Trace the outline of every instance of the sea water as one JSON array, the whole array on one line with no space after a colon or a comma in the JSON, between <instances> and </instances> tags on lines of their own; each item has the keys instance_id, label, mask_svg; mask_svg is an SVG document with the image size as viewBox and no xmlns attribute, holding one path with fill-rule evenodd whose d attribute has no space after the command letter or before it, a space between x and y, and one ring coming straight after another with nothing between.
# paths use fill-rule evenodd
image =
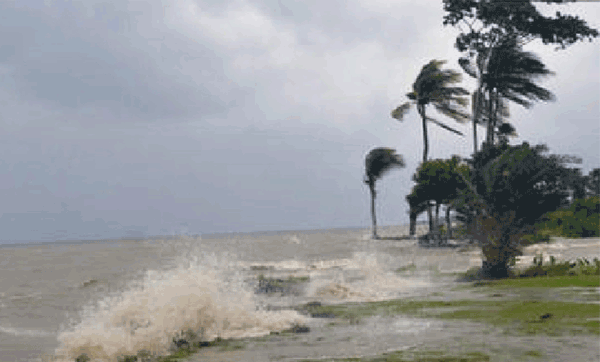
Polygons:
<instances>
[{"instance_id":1,"label":"sea water","mask_svg":"<svg viewBox=\"0 0 600 362\"><path fill-rule=\"evenodd\" d=\"M395 238L407 234L407 227L387 227L380 233L391 238L372 240L368 229L327 230L219 235L196 237L183 236L166 239L121 240L3 245L0 249L0 362L72 361L84 352L95 361L117 361L119 356L134 355L143 349L157 355L168 354L173 338L183 331L192 330L204 339L257 337L307 322L307 318L290 307L315 300L324 304L370 301L428 295L456 279L450 273L463 271L482 262L478 252L460 253L454 250L419 248L415 240ZM256 293L259 276L270 278L304 277L303 287L286 295ZM426 231L419 226L418 233ZM415 325L404 327L409 331Z\"/></svg>"}]
</instances>

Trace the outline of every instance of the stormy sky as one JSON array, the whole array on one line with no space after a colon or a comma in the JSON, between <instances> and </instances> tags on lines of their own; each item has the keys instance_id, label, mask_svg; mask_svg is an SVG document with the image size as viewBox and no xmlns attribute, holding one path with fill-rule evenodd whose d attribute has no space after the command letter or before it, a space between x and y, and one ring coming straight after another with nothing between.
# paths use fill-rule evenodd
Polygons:
<instances>
[{"instance_id":1,"label":"stormy sky","mask_svg":"<svg viewBox=\"0 0 600 362\"><path fill-rule=\"evenodd\" d=\"M179 0L175 1L26 0L1 2L0 9L0 138L0 228L2 241L111 238L182 233L198 234L235 231L286 230L370 226L369 195L363 181L365 154L379 145L394 148L406 158L407 168L394 171L378 183L378 213L380 225L408 223L406 197L412 185L411 177L421 157L423 146L420 120L414 109L402 123L390 118L390 111L403 101L421 67L431 59L447 59L446 67L459 69L454 41L458 31L442 25L443 9L439 1L276 1ZM596 42L581 42L561 51L534 41L525 49L536 52L556 75L542 83L558 97L555 103L539 103L529 110L511 104L511 120L520 136L510 142L546 143L552 152L581 156L583 173L600 166L600 48ZM469 156L473 148L471 127L438 117L466 133L464 138L430 125L430 157ZM593 27L600 28L600 5L591 3L556 6L536 5L546 11L560 11L581 16ZM463 85L472 90L473 82L465 75Z\"/></svg>"}]
</instances>

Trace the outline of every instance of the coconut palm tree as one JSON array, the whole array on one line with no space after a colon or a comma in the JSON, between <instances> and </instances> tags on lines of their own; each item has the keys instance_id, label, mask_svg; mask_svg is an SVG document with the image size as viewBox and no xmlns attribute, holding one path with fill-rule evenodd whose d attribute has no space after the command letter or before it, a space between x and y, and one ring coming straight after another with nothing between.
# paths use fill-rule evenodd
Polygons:
<instances>
[{"instance_id":1,"label":"coconut palm tree","mask_svg":"<svg viewBox=\"0 0 600 362\"><path fill-rule=\"evenodd\" d=\"M375 200L376 196L375 185L376 181L382 177L387 172L396 167L401 168L406 167L402 156L397 154L395 150L390 148L375 148L368 153L365 160L365 173L366 173L364 182L369 186L371 197L371 210L373 239L377 239L376 221Z\"/></svg>"},{"instance_id":2,"label":"coconut palm tree","mask_svg":"<svg viewBox=\"0 0 600 362\"><path fill-rule=\"evenodd\" d=\"M415 105L422 120L424 151L423 149L423 164L427 161L429 147L427 129L427 120L445 129L460 135L464 134L426 115L426 110L428 105L433 105L437 111L459 122L464 122L468 120L468 115L464 112L464 108L468 103L468 98L464 96L470 94L465 88L450 86L461 81L461 74L453 70L442 69L443 64L447 61L439 60L432 60L423 66L420 72L412 86L412 91L406 95L410 101L399 106L391 112L391 116L401 122L413 103ZM431 207L427 208L429 221L430 231L433 230Z\"/></svg>"},{"instance_id":3,"label":"coconut palm tree","mask_svg":"<svg viewBox=\"0 0 600 362\"><path fill-rule=\"evenodd\" d=\"M471 53L469 58L465 57L460 59L459 63L465 72L478 80L478 87L473 96L473 107L472 116L474 130L475 152L477 152L476 124L487 123L486 144L490 145L494 144L495 134L506 134L499 129L504 123L503 118L509 117L507 101L512 101L527 108L531 107L534 101L546 101L553 100L554 96L551 92L535 83L538 78L552 74L534 53L524 51L516 35L505 35L488 48L479 50L477 54Z\"/></svg>"}]
</instances>

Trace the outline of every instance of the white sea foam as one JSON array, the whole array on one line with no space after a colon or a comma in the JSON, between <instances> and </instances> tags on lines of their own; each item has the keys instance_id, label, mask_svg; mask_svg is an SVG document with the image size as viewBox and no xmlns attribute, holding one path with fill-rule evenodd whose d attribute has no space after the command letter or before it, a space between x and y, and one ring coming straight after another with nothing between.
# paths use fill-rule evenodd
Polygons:
<instances>
[{"instance_id":1,"label":"white sea foam","mask_svg":"<svg viewBox=\"0 0 600 362\"><path fill-rule=\"evenodd\" d=\"M174 337L183 331L191 331L207 342L216 338L233 338L254 337L285 329L296 323L303 323L305 318L294 311L259 311L253 293L245 286L240 275L231 266L235 264L213 255L200 257L189 252L188 257L179 263L179 267L166 271L148 271L142 280L116 295L109 296L81 310L80 321L64 328L58 337L60 344L55 353L59 361L72 361L84 352L94 361L110 362L117 361L119 356L136 354L143 349L158 356L168 354Z\"/></svg>"},{"instance_id":2,"label":"white sea foam","mask_svg":"<svg viewBox=\"0 0 600 362\"><path fill-rule=\"evenodd\" d=\"M32 337L44 337L52 335L53 334L45 331L18 328L14 328L6 326L0 326L0 333L3 333L15 336L19 336L19 337L23 336Z\"/></svg>"}]
</instances>

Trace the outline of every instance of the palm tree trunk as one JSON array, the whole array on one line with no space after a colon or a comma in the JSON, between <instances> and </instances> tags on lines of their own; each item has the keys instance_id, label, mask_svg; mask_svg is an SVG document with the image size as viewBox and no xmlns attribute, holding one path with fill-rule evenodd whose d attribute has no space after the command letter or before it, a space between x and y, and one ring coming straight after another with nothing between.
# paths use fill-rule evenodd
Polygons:
<instances>
[{"instance_id":1,"label":"palm tree trunk","mask_svg":"<svg viewBox=\"0 0 600 362\"><path fill-rule=\"evenodd\" d=\"M477 136L477 127L476 123L477 121L475 117L473 117L473 129L474 147L474 154L476 154L478 149L478 144L477 146L478 141Z\"/></svg>"},{"instance_id":2,"label":"palm tree trunk","mask_svg":"<svg viewBox=\"0 0 600 362\"><path fill-rule=\"evenodd\" d=\"M428 156L428 148L427 121L424 105L417 104L417 108L419 113L422 119L423 135L424 148L423 155L423 164L427 162ZM428 200L427 205L427 210L429 225L429 232L435 230L433 223L432 216L431 204Z\"/></svg>"},{"instance_id":3,"label":"palm tree trunk","mask_svg":"<svg viewBox=\"0 0 600 362\"><path fill-rule=\"evenodd\" d=\"M410 210L409 216L410 220L409 232L409 236L415 236L416 232L416 226L417 212L413 210Z\"/></svg>"},{"instance_id":4,"label":"palm tree trunk","mask_svg":"<svg viewBox=\"0 0 600 362\"><path fill-rule=\"evenodd\" d=\"M428 156L428 145L427 122L425 111L425 107L422 105L418 105L418 110L420 115L422 119L423 135L424 150L423 151L423 163L427 162Z\"/></svg>"},{"instance_id":5,"label":"palm tree trunk","mask_svg":"<svg viewBox=\"0 0 600 362\"><path fill-rule=\"evenodd\" d=\"M477 153L478 149L477 126L478 117L482 112L481 106L482 104L481 97L483 97L483 85L480 77L478 87L474 95L472 107L472 111L473 135L474 153Z\"/></svg>"},{"instance_id":6,"label":"palm tree trunk","mask_svg":"<svg viewBox=\"0 0 600 362\"><path fill-rule=\"evenodd\" d=\"M435 229L433 222L432 205L430 201L428 201L427 204L427 210L429 229L429 233L433 232Z\"/></svg>"},{"instance_id":7,"label":"palm tree trunk","mask_svg":"<svg viewBox=\"0 0 600 362\"><path fill-rule=\"evenodd\" d=\"M496 93L494 89L488 91L489 98L488 103L488 125L487 129L486 142L488 146L492 146L494 142L494 132L496 124L496 110L495 106L496 100Z\"/></svg>"},{"instance_id":8,"label":"palm tree trunk","mask_svg":"<svg viewBox=\"0 0 600 362\"><path fill-rule=\"evenodd\" d=\"M451 205L449 204L447 204L446 211L446 216L447 232L448 238L452 238L452 228L450 217Z\"/></svg>"},{"instance_id":9,"label":"palm tree trunk","mask_svg":"<svg viewBox=\"0 0 600 362\"><path fill-rule=\"evenodd\" d=\"M369 187L371 196L371 207L372 227L372 235L373 239L378 239L377 232L376 218L375 201L376 195L374 182L371 183L369 183Z\"/></svg>"},{"instance_id":10,"label":"palm tree trunk","mask_svg":"<svg viewBox=\"0 0 600 362\"><path fill-rule=\"evenodd\" d=\"M436 233L438 230L439 232L439 215L440 203L436 201L436 206L435 204L436 211L435 222L434 224Z\"/></svg>"}]
</instances>

